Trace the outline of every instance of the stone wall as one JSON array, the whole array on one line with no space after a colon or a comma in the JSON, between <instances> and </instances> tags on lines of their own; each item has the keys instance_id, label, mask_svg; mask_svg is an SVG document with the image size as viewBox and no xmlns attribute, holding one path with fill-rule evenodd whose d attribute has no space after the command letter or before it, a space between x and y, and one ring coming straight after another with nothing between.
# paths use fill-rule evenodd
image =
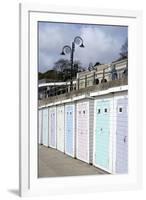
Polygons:
<instances>
[{"instance_id":1,"label":"stone wall","mask_svg":"<svg viewBox=\"0 0 146 200\"><path fill-rule=\"evenodd\" d=\"M119 86L128 85L128 81L126 77L125 79L113 80L108 82L97 84L99 85L95 85L88 87L77 90L74 90L70 92L62 94L55 96L49 97L45 99L41 100L39 100L39 106L45 105L51 103L58 101L60 101L72 98L78 96L86 94L87 96L90 92L94 92L99 91L106 90L110 88Z\"/></svg>"}]
</instances>

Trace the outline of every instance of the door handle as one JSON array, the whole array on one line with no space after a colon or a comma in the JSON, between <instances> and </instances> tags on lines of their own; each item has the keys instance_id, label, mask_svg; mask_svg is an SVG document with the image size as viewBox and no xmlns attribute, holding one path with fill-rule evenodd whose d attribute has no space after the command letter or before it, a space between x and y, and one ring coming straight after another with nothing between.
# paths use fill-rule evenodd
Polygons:
<instances>
[{"instance_id":1,"label":"door handle","mask_svg":"<svg viewBox=\"0 0 146 200\"><path fill-rule=\"evenodd\" d=\"M125 144L127 140L127 136L125 136L124 138L124 142Z\"/></svg>"}]
</instances>

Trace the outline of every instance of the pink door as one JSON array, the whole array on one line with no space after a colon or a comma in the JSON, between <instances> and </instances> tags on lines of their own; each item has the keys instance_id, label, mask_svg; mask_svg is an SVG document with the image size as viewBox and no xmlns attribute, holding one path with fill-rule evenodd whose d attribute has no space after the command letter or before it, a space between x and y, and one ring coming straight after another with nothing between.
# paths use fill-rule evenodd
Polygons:
<instances>
[{"instance_id":1,"label":"pink door","mask_svg":"<svg viewBox=\"0 0 146 200\"><path fill-rule=\"evenodd\" d=\"M88 162L89 162L89 144L88 140L89 142L88 135L88 117L89 113L88 108L88 102L81 102L83 103L78 103L77 106L77 158L83 161Z\"/></svg>"}]
</instances>

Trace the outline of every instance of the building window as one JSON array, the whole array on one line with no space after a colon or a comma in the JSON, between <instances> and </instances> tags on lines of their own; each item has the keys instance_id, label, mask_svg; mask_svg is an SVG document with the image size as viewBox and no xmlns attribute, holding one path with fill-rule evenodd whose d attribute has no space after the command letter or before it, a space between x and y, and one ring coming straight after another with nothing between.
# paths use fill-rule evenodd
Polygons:
<instances>
[{"instance_id":1,"label":"building window","mask_svg":"<svg viewBox=\"0 0 146 200\"><path fill-rule=\"evenodd\" d=\"M83 110L83 114L85 114L85 110Z\"/></svg>"},{"instance_id":2,"label":"building window","mask_svg":"<svg viewBox=\"0 0 146 200\"><path fill-rule=\"evenodd\" d=\"M119 111L121 114L122 110L122 107L119 107Z\"/></svg>"},{"instance_id":3,"label":"building window","mask_svg":"<svg viewBox=\"0 0 146 200\"><path fill-rule=\"evenodd\" d=\"M95 81L96 84L99 84L99 80L98 77Z\"/></svg>"},{"instance_id":4,"label":"building window","mask_svg":"<svg viewBox=\"0 0 146 200\"><path fill-rule=\"evenodd\" d=\"M104 83L108 81L106 79L102 79L101 82L102 83Z\"/></svg>"},{"instance_id":5,"label":"building window","mask_svg":"<svg viewBox=\"0 0 146 200\"><path fill-rule=\"evenodd\" d=\"M107 108L105 108L104 111L106 114L108 112Z\"/></svg>"},{"instance_id":6,"label":"building window","mask_svg":"<svg viewBox=\"0 0 146 200\"><path fill-rule=\"evenodd\" d=\"M97 113L100 114L101 110L99 108Z\"/></svg>"}]
</instances>

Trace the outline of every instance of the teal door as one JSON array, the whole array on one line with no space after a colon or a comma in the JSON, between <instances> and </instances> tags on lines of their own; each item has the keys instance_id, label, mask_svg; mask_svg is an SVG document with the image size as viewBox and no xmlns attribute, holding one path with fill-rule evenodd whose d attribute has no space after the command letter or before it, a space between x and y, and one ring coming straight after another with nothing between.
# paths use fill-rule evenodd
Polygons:
<instances>
[{"instance_id":1,"label":"teal door","mask_svg":"<svg viewBox=\"0 0 146 200\"><path fill-rule=\"evenodd\" d=\"M95 165L103 167L103 169L109 169L109 143L110 125L110 100L96 100L96 108L95 113L96 111L95 128L96 126L95 131Z\"/></svg>"}]
</instances>

